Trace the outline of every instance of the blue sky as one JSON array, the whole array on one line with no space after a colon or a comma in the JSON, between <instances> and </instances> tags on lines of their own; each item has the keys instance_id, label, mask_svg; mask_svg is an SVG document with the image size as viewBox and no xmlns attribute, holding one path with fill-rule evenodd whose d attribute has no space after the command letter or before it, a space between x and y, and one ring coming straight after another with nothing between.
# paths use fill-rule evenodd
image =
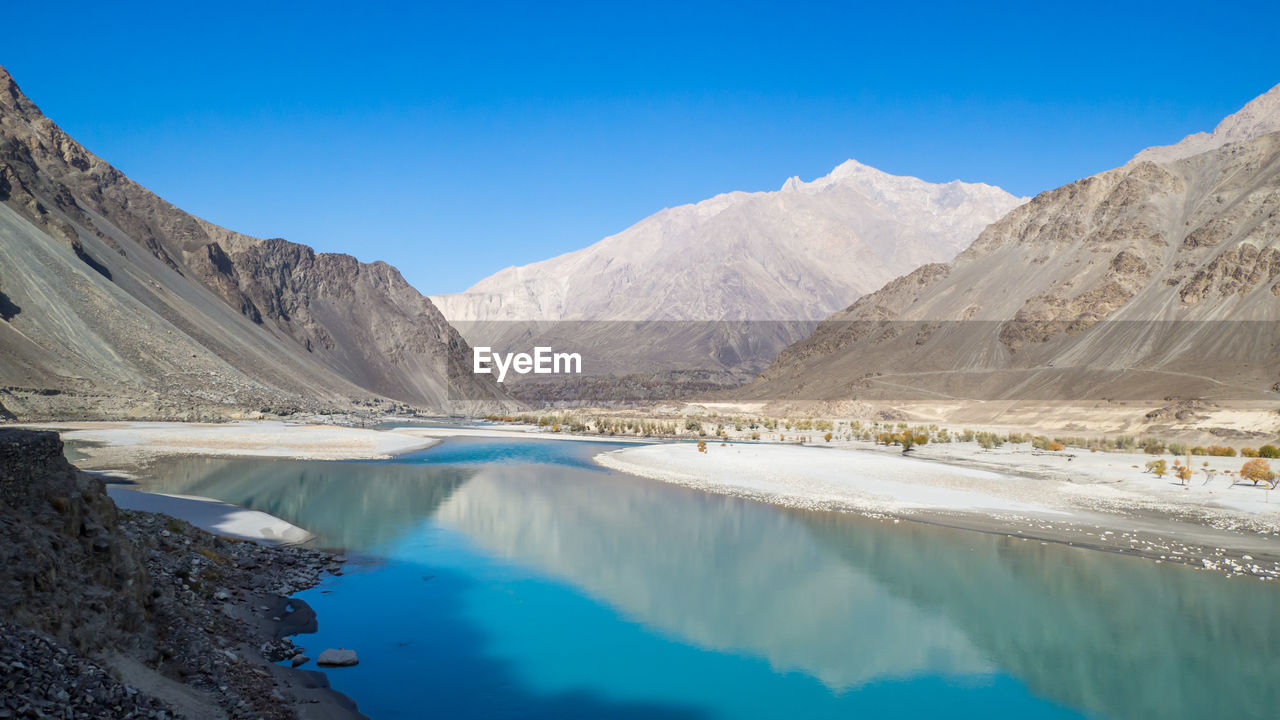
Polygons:
<instances>
[{"instance_id":1,"label":"blue sky","mask_svg":"<svg viewBox=\"0 0 1280 720\"><path fill-rule=\"evenodd\" d=\"M492 272L585 246L660 209L732 190L775 190L791 174L812 180L847 158L932 181L984 181L1029 195L1120 164L1139 149L1203 130L1280 81L1280 3L882 3L458 3L454 4L222 3L216 10L185 3L71 3L9 5L0 61L50 117L93 151L178 206L230 228L394 263L424 294L459 291Z\"/></svg>"}]
</instances>

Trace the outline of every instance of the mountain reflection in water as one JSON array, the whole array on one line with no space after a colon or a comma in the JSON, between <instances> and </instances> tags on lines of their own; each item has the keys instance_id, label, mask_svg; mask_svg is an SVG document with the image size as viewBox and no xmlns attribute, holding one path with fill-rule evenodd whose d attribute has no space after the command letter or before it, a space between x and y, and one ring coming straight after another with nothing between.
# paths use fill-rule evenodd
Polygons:
<instances>
[{"instance_id":1,"label":"mountain reflection in water","mask_svg":"<svg viewBox=\"0 0 1280 720\"><path fill-rule=\"evenodd\" d=\"M1033 695L1052 701L1040 715L1060 717L1065 707L1113 718L1268 717L1280 704L1280 686L1268 676L1274 658L1280 655L1280 598L1275 586L1112 554L913 523L784 509L613 473L591 465L590 456L612 446L572 442L451 440L439 447L392 461L370 463L174 458L152 467L157 490L210 496L277 515L319 534L323 543L465 576L477 562L515 567L612 610L618 622L704 653L761 659L771 668L780 687L752 689L820 715L814 693L788 698L782 679L798 673L821 681L829 711L857 708L857 699L889 684L941 679L961 687L996 687L1013 677ZM509 610L461 613L532 685L587 687L621 693L589 657L578 667L546 662L538 643L503 642L515 634ZM562 648L595 647L569 617L538 617L559 629ZM712 701L682 689L678 697L642 698L719 715ZM645 665L654 678L627 692L662 692L661 673L676 670ZM451 546L483 558L449 567ZM557 604L533 605L527 612L556 613Z\"/></svg>"}]
</instances>

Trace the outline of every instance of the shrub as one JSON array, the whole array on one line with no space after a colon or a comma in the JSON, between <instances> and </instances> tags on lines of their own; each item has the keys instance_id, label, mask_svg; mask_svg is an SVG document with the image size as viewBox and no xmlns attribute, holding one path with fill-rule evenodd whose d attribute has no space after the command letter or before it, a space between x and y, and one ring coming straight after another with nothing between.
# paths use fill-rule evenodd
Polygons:
<instances>
[{"instance_id":1,"label":"shrub","mask_svg":"<svg viewBox=\"0 0 1280 720\"><path fill-rule=\"evenodd\" d=\"M1260 482L1265 482L1271 484L1274 489L1276 474L1270 469L1269 464L1265 459L1257 458L1245 462L1240 471L1241 481L1249 481L1255 486Z\"/></svg>"},{"instance_id":2,"label":"shrub","mask_svg":"<svg viewBox=\"0 0 1280 720\"><path fill-rule=\"evenodd\" d=\"M1215 445L1212 445L1207 448L1208 455L1212 456L1235 457L1237 453L1234 448Z\"/></svg>"},{"instance_id":3,"label":"shrub","mask_svg":"<svg viewBox=\"0 0 1280 720\"><path fill-rule=\"evenodd\" d=\"M980 432L975 435L978 444L985 449L991 449L1003 445L1006 439L991 432Z\"/></svg>"},{"instance_id":4,"label":"shrub","mask_svg":"<svg viewBox=\"0 0 1280 720\"><path fill-rule=\"evenodd\" d=\"M703 453L707 453L707 445L705 440L699 440L697 444L697 448L698 452Z\"/></svg>"},{"instance_id":5,"label":"shrub","mask_svg":"<svg viewBox=\"0 0 1280 720\"><path fill-rule=\"evenodd\" d=\"M898 441L903 447L903 454L909 452L916 443L915 441L916 436L909 432L905 431L898 435Z\"/></svg>"},{"instance_id":6,"label":"shrub","mask_svg":"<svg viewBox=\"0 0 1280 720\"><path fill-rule=\"evenodd\" d=\"M1207 449L1202 446L1196 446L1190 449L1190 454L1198 456L1203 456L1208 454Z\"/></svg>"},{"instance_id":7,"label":"shrub","mask_svg":"<svg viewBox=\"0 0 1280 720\"><path fill-rule=\"evenodd\" d=\"M1057 440L1053 440L1047 444L1046 449L1050 451L1060 451L1064 449L1065 445Z\"/></svg>"},{"instance_id":8,"label":"shrub","mask_svg":"<svg viewBox=\"0 0 1280 720\"><path fill-rule=\"evenodd\" d=\"M1272 458L1270 459L1280 458L1280 448L1278 448L1274 445L1270 444L1266 444L1258 448L1258 457L1263 458Z\"/></svg>"},{"instance_id":9,"label":"shrub","mask_svg":"<svg viewBox=\"0 0 1280 720\"><path fill-rule=\"evenodd\" d=\"M1245 447L1240 449L1240 455L1244 457L1255 458L1259 457L1257 449Z\"/></svg>"},{"instance_id":10,"label":"shrub","mask_svg":"<svg viewBox=\"0 0 1280 720\"><path fill-rule=\"evenodd\" d=\"M1167 450L1174 455L1183 455L1187 454L1188 450L1186 443L1178 442L1171 442L1167 444Z\"/></svg>"},{"instance_id":11,"label":"shrub","mask_svg":"<svg viewBox=\"0 0 1280 720\"><path fill-rule=\"evenodd\" d=\"M1166 461L1162 459L1149 461L1146 465L1146 470L1153 473L1158 477L1163 477L1167 471L1167 465Z\"/></svg>"},{"instance_id":12,"label":"shrub","mask_svg":"<svg viewBox=\"0 0 1280 720\"><path fill-rule=\"evenodd\" d=\"M829 442L831 441L833 437L833 433L829 432L828 432L823 436L825 442Z\"/></svg>"}]
</instances>

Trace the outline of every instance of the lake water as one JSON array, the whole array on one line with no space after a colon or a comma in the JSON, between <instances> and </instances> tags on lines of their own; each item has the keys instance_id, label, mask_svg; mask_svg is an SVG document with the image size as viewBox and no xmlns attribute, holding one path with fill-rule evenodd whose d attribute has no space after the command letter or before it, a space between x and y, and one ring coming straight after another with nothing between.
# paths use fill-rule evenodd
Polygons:
<instances>
[{"instance_id":1,"label":"lake water","mask_svg":"<svg viewBox=\"0 0 1280 720\"><path fill-rule=\"evenodd\" d=\"M1275 718L1280 711L1280 586L1106 553L918 524L785 509L613 473L592 464L590 456L618 445L571 441L452 439L436 447L390 461L360 462L171 458L153 467L155 489L207 496L274 514L317 533L323 544L347 548L354 562L346 573L300 595L319 612L320 632L294 639L312 654L339 645L359 652L360 666L328 671L331 682L373 718L837 718L861 717L932 718Z\"/></svg>"}]
</instances>

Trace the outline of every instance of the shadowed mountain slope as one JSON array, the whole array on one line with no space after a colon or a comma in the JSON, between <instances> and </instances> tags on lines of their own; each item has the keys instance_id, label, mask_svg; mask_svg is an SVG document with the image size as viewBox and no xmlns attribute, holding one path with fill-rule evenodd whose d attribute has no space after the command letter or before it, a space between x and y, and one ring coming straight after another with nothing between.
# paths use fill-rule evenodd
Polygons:
<instances>
[{"instance_id":1,"label":"shadowed mountain slope","mask_svg":"<svg viewBox=\"0 0 1280 720\"><path fill-rule=\"evenodd\" d=\"M430 301L411 287L395 268L381 262L366 264L346 255L317 253L308 247L278 239L260 240L212 225L169 204L75 142L25 97L5 70L0 69L0 315L0 377L6 407L19 416L86 415L176 417L214 416L242 410L305 411L390 410L402 404L433 411L464 410L489 402L508 403L501 387L465 372L471 350Z\"/></svg>"}]
</instances>

